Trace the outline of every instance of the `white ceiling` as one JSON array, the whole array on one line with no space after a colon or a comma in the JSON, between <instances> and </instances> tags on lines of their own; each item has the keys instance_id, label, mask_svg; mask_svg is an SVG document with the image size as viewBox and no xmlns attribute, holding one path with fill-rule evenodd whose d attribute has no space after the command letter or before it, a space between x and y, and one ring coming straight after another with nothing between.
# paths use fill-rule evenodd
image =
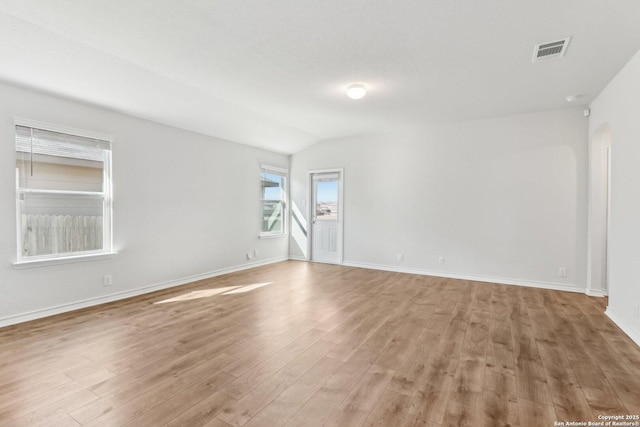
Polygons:
<instances>
[{"instance_id":1,"label":"white ceiling","mask_svg":"<svg viewBox=\"0 0 640 427\"><path fill-rule=\"evenodd\" d=\"M318 0L0 0L0 79L186 129L290 154L323 139L377 132L438 122L449 122L567 107L565 96L581 94L583 104L593 99L640 47L640 0ZM530 62L535 44L572 36L565 58L536 64ZM348 99L344 94L347 83L365 82L371 90L360 102Z\"/></svg>"}]
</instances>

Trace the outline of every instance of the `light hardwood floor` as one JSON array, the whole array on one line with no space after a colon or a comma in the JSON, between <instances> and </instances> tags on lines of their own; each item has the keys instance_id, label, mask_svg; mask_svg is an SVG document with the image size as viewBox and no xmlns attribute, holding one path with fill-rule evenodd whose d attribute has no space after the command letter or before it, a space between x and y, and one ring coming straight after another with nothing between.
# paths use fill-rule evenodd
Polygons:
<instances>
[{"instance_id":1,"label":"light hardwood floor","mask_svg":"<svg viewBox=\"0 0 640 427\"><path fill-rule=\"evenodd\" d=\"M0 426L243 426L353 426L364 425L387 426L553 426L555 421L597 421L599 415L640 414L640 349L603 314L606 300L573 293L288 261L71 313L0 329ZM253 290L225 295L209 290L271 282ZM199 290L201 298L159 304L155 303Z\"/></svg>"}]
</instances>

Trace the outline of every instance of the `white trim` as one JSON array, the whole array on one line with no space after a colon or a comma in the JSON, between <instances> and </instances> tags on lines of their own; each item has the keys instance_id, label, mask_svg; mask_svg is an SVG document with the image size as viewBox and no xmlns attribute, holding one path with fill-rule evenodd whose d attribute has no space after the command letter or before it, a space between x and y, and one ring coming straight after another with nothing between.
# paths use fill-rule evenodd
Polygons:
<instances>
[{"instance_id":1,"label":"white trim","mask_svg":"<svg viewBox=\"0 0 640 427\"><path fill-rule=\"evenodd\" d=\"M47 256L46 258L33 259L27 258L17 261L12 264L15 269L21 269L41 267L63 264L100 260L112 259L118 252L102 252L100 253L89 253L70 256L54 257Z\"/></svg>"},{"instance_id":2,"label":"white trim","mask_svg":"<svg viewBox=\"0 0 640 427\"><path fill-rule=\"evenodd\" d=\"M606 290L598 289L596 290L587 288L585 291L585 294L589 296L598 297L605 297L609 294L608 293Z\"/></svg>"},{"instance_id":3,"label":"white trim","mask_svg":"<svg viewBox=\"0 0 640 427\"><path fill-rule=\"evenodd\" d=\"M330 168L328 169L322 169L308 170L307 175L308 179L307 188L307 200L309 200L308 214L309 216L309 227L307 239L307 252L309 261L318 262L312 259L313 222L315 205L313 206L313 178L313 174L324 174L335 173L339 174L339 195L338 228L340 236L339 253L338 262L329 264L344 265L344 168Z\"/></svg>"},{"instance_id":4,"label":"white trim","mask_svg":"<svg viewBox=\"0 0 640 427\"><path fill-rule=\"evenodd\" d=\"M309 262L324 264L335 265L341 266L345 266L348 264L344 264L342 261L336 262L329 261L313 260L309 260Z\"/></svg>"},{"instance_id":5,"label":"white trim","mask_svg":"<svg viewBox=\"0 0 640 427\"><path fill-rule=\"evenodd\" d=\"M289 256L288 260L299 261L305 262L309 261L306 257L302 256Z\"/></svg>"},{"instance_id":6,"label":"white trim","mask_svg":"<svg viewBox=\"0 0 640 427\"><path fill-rule=\"evenodd\" d=\"M640 331L625 323L615 314L611 310L609 306L604 313L632 340L640 347Z\"/></svg>"},{"instance_id":7,"label":"white trim","mask_svg":"<svg viewBox=\"0 0 640 427\"><path fill-rule=\"evenodd\" d=\"M197 281L235 272L288 260L288 256L283 256L257 262L249 263L243 265L230 267L157 284L143 287L133 290L115 293L100 297L92 298L48 308L0 318L0 328L11 325L29 321L76 310L107 303L129 298L149 293L156 291L188 284Z\"/></svg>"},{"instance_id":8,"label":"white trim","mask_svg":"<svg viewBox=\"0 0 640 427\"><path fill-rule=\"evenodd\" d=\"M18 117L14 117L14 125L34 128L49 131L94 139L105 141L113 143L115 138L111 135L98 132L64 126L31 120Z\"/></svg>"},{"instance_id":9,"label":"white trim","mask_svg":"<svg viewBox=\"0 0 640 427\"><path fill-rule=\"evenodd\" d=\"M288 176L289 171L288 170L288 169L272 166L264 164L260 164L261 170L269 170L280 173L284 174L285 177Z\"/></svg>"},{"instance_id":10,"label":"white trim","mask_svg":"<svg viewBox=\"0 0 640 427\"><path fill-rule=\"evenodd\" d=\"M22 215L20 203L19 182L19 169L20 168L16 167L15 172L15 197L16 219L15 225L16 229L16 259L19 259L20 254L18 252L22 251L22 244L23 246L22 237Z\"/></svg>"},{"instance_id":11,"label":"white trim","mask_svg":"<svg viewBox=\"0 0 640 427\"><path fill-rule=\"evenodd\" d=\"M103 169L104 184L103 191L105 194L104 202L105 206L103 209L103 242L105 242L105 250L112 251L114 250L113 243L113 203L114 199L113 188L113 176L112 161L113 151L109 149L105 154L104 168Z\"/></svg>"},{"instance_id":12,"label":"white trim","mask_svg":"<svg viewBox=\"0 0 640 427\"><path fill-rule=\"evenodd\" d=\"M103 198L107 195L103 192L87 191L60 190L46 190L36 189L18 188L17 191L21 194L27 194L60 195L83 196L99 198Z\"/></svg>"},{"instance_id":13,"label":"white trim","mask_svg":"<svg viewBox=\"0 0 640 427\"><path fill-rule=\"evenodd\" d=\"M525 280L520 280L505 278L482 276L445 273L438 271L434 271L419 269L397 268L399 267L356 262L343 262L344 266L396 272L456 279L511 285L533 287L545 289L584 293L586 288L557 283Z\"/></svg>"},{"instance_id":14,"label":"white trim","mask_svg":"<svg viewBox=\"0 0 640 427\"><path fill-rule=\"evenodd\" d=\"M262 233L258 236L260 240L261 239L271 239L276 238L287 237L289 236L288 232L284 232L280 233Z\"/></svg>"}]
</instances>

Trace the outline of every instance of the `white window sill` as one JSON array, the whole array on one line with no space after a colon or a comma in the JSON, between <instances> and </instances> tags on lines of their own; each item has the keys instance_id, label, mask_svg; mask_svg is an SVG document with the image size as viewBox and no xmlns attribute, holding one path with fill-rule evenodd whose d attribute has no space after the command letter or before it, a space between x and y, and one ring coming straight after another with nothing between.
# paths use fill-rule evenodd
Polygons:
<instances>
[{"instance_id":1,"label":"white window sill","mask_svg":"<svg viewBox=\"0 0 640 427\"><path fill-rule=\"evenodd\" d=\"M118 252L106 252L104 253L98 253L77 255L54 258L38 259L15 261L12 266L16 269L21 269L32 268L56 265L81 262L112 259Z\"/></svg>"},{"instance_id":2,"label":"white window sill","mask_svg":"<svg viewBox=\"0 0 640 427\"><path fill-rule=\"evenodd\" d=\"M261 234L259 235L259 239L271 239L276 238L287 237L288 235L288 233L278 233L276 234Z\"/></svg>"}]
</instances>

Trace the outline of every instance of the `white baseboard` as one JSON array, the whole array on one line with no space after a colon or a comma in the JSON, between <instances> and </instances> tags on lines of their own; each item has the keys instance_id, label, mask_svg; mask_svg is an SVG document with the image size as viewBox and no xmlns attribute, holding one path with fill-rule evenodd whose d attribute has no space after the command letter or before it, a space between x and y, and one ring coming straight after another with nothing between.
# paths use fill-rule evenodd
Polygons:
<instances>
[{"instance_id":1,"label":"white baseboard","mask_svg":"<svg viewBox=\"0 0 640 427\"><path fill-rule=\"evenodd\" d=\"M308 259L306 257L302 256L289 256L288 258L289 260L302 261L308 261Z\"/></svg>"},{"instance_id":2,"label":"white baseboard","mask_svg":"<svg viewBox=\"0 0 640 427\"><path fill-rule=\"evenodd\" d=\"M456 274L446 273L439 271L433 271L418 269L402 268L394 266L389 266L374 264L355 262L344 262L343 265L347 266L387 271L448 278L485 282L511 285L532 287L581 293L585 293L586 288L557 283L523 280L519 280L495 277Z\"/></svg>"},{"instance_id":3,"label":"white baseboard","mask_svg":"<svg viewBox=\"0 0 640 427\"><path fill-rule=\"evenodd\" d=\"M284 256L221 269L148 286L127 291L115 293L103 296L74 302L43 309L0 318L0 327L3 327L80 309L124 299L156 291L187 284L197 281L235 272L275 263L288 260L289 256Z\"/></svg>"},{"instance_id":4,"label":"white baseboard","mask_svg":"<svg viewBox=\"0 0 640 427\"><path fill-rule=\"evenodd\" d=\"M585 292L588 296L601 297L606 297L608 294L609 293L605 290L600 290L586 289Z\"/></svg>"},{"instance_id":5,"label":"white baseboard","mask_svg":"<svg viewBox=\"0 0 640 427\"><path fill-rule=\"evenodd\" d=\"M605 314L625 333L640 347L640 331L628 325L624 322L607 307Z\"/></svg>"}]
</instances>

